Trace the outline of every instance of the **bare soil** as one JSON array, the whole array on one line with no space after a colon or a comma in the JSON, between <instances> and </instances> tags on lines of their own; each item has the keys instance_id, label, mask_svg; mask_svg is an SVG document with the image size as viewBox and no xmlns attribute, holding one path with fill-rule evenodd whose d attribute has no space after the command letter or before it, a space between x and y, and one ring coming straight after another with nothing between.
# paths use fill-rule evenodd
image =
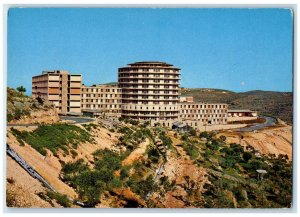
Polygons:
<instances>
[{"instance_id":1,"label":"bare soil","mask_svg":"<svg viewBox=\"0 0 300 217\"><path fill-rule=\"evenodd\" d=\"M255 132L242 132L243 139L240 140L240 134L236 132L225 132L218 134L218 136L225 135L229 143L240 143L245 146L250 145L264 154L275 154L277 157L279 154L288 155L289 159L292 160L292 145L293 141L292 136L292 127L287 125L288 126L284 126L274 127L262 130Z\"/></svg>"}]
</instances>

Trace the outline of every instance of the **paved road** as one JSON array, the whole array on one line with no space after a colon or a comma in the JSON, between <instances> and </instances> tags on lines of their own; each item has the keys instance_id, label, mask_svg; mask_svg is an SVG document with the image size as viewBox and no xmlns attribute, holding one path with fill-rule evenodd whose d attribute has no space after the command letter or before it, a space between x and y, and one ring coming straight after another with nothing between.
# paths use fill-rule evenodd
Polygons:
<instances>
[{"instance_id":1,"label":"paved road","mask_svg":"<svg viewBox=\"0 0 300 217\"><path fill-rule=\"evenodd\" d=\"M248 132L256 130L258 130L262 129L266 127L273 126L276 124L276 119L272 117L263 116L261 117L266 119L266 120L264 123L260 123L256 124L253 126L246 127L233 130L234 131L244 132Z\"/></svg>"},{"instance_id":2,"label":"paved road","mask_svg":"<svg viewBox=\"0 0 300 217\"><path fill-rule=\"evenodd\" d=\"M95 119L93 118L86 117L82 117L66 116L60 116L61 120L66 120L73 121L75 125L76 124L80 124L89 123L95 121Z\"/></svg>"}]
</instances>

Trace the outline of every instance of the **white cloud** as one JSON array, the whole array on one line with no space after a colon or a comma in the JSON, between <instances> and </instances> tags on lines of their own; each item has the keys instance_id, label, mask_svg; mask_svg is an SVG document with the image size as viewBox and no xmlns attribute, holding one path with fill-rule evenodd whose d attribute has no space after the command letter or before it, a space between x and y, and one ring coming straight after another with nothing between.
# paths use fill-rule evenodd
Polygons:
<instances>
[{"instance_id":1,"label":"white cloud","mask_svg":"<svg viewBox=\"0 0 300 217\"><path fill-rule=\"evenodd\" d=\"M240 83L243 87L245 84L245 82L243 81Z\"/></svg>"}]
</instances>

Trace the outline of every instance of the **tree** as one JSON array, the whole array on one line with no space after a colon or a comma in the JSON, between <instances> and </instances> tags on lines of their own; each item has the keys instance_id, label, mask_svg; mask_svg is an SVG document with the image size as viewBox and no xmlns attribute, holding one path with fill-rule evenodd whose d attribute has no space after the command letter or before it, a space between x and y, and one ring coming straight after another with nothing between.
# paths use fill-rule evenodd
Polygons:
<instances>
[{"instance_id":1,"label":"tree","mask_svg":"<svg viewBox=\"0 0 300 217\"><path fill-rule=\"evenodd\" d=\"M221 134L220 139L221 141L225 142L226 140L226 136L222 135Z\"/></svg>"},{"instance_id":2,"label":"tree","mask_svg":"<svg viewBox=\"0 0 300 217\"><path fill-rule=\"evenodd\" d=\"M247 162L252 158L252 154L248 152L244 152L242 156L245 161Z\"/></svg>"},{"instance_id":3,"label":"tree","mask_svg":"<svg viewBox=\"0 0 300 217\"><path fill-rule=\"evenodd\" d=\"M20 86L16 88L17 91L23 93L27 92L26 91L26 88L22 86Z\"/></svg>"}]
</instances>

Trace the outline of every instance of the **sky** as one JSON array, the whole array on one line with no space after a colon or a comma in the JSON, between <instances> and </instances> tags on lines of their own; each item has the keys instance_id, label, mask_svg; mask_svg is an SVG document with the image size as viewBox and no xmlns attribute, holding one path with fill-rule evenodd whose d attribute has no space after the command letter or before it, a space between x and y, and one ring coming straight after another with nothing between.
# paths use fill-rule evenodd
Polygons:
<instances>
[{"instance_id":1,"label":"sky","mask_svg":"<svg viewBox=\"0 0 300 217\"><path fill-rule=\"evenodd\" d=\"M28 94L31 94L31 77L40 74L45 70L67 70L74 74L82 74L84 85L100 84L117 81L118 68L137 61L161 61L169 63L181 69L181 86L193 88L216 88L241 92L253 90L292 91L293 67L293 19L291 11L287 9L225 9L135 8L11 8L8 13L7 50L7 86L12 87L25 86Z\"/></svg>"}]
</instances>

